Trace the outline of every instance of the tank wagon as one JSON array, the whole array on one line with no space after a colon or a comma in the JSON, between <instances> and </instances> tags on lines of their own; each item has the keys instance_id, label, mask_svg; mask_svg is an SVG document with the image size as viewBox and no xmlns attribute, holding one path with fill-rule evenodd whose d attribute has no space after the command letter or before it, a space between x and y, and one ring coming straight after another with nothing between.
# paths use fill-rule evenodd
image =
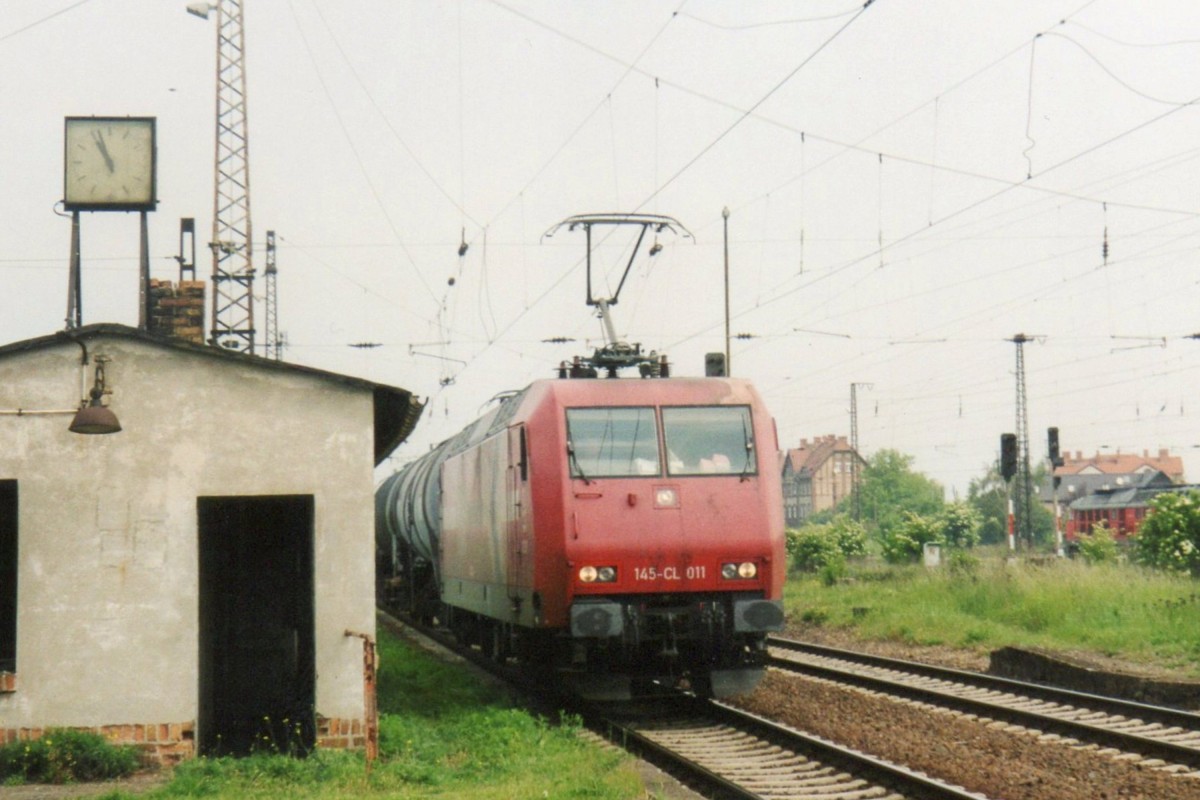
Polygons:
<instances>
[{"instance_id":1,"label":"tank wagon","mask_svg":"<svg viewBox=\"0 0 1200 800\"><path fill-rule=\"evenodd\" d=\"M390 597L420 617L447 625L461 641L481 647L489 656L551 667L586 697L615 699L638 694L655 685L684 685L704 695L723 696L751 689L763 675L766 634L781 629L785 562L778 444L773 420L750 382L729 378L586 378L540 380L509 396L479 420L386 480L376 492L380 584Z\"/></svg>"}]
</instances>

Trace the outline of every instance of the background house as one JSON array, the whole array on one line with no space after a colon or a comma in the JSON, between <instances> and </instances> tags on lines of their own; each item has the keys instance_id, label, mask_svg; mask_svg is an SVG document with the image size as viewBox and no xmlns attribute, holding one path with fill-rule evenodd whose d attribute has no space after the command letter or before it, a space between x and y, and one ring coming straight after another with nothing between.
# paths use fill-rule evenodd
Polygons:
<instances>
[{"instance_id":1,"label":"background house","mask_svg":"<svg viewBox=\"0 0 1200 800\"><path fill-rule=\"evenodd\" d=\"M1175 483L1184 483L1184 470L1182 458L1170 455L1168 449L1159 449L1157 456L1150 456L1147 449L1140 456L1130 453L1097 453L1091 456L1085 457L1077 450L1073 456L1069 453L1063 453L1063 465L1055 469L1054 474L1063 477L1071 475L1132 475L1158 471L1165 473Z\"/></svg>"},{"instance_id":2,"label":"background house","mask_svg":"<svg viewBox=\"0 0 1200 800\"><path fill-rule=\"evenodd\" d=\"M1150 456L1148 450L1144 450L1141 456L1124 453L1107 453L1084 457L1081 452L1063 453L1063 464L1054 470L1037 489L1039 499L1047 509L1052 511L1056 500L1062 509L1082 498L1101 492L1111 492L1135 486L1158 486L1165 482L1169 484L1183 484L1185 479L1182 458L1170 455L1168 449L1159 449L1157 456Z\"/></svg>"},{"instance_id":3,"label":"background house","mask_svg":"<svg viewBox=\"0 0 1200 800\"><path fill-rule=\"evenodd\" d=\"M216 348L169 340L121 325L93 325L0 348L0 563L0 692L0 742L35 737L51 726L99 730L115 741L141 744L167 761L200 752L238 752L266 737L276 745L358 746L364 736L363 642L346 631L375 636L373 467L410 433L422 408L406 390ZM98 366L103 374L103 403L118 416L122 430L109 436L69 433L73 411L96 384Z\"/></svg>"},{"instance_id":4,"label":"background house","mask_svg":"<svg viewBox=\"0 0 1200 800\"><path fill-rule=\"evenodd\" d=\"M857 462L860 477L866 462L854 450L844 436L826 435L811 440L801 439L800 447L786 451L782 471L785 523L789 527L798 526L813 514L830 509L853 493L854 466Z\"/></svg>"}]
</instances>

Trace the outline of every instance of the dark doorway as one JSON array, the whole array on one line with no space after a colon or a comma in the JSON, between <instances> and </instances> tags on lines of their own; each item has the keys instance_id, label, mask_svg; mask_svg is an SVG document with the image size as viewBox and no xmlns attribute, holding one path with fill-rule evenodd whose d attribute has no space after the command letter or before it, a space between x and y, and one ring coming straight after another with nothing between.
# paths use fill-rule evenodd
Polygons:
<instances>
[{"instance_id":1,"label":"dark doorway","mask_svg":"<svg viewBox=\"0 0 1200 800\"><path fill-rule=\"evenodd\" d=\"M311 496L203 497L198 499L199 549L199 695L198 744L201 754L240 755L256 751L307 753L315 743L315 672L313 563L314 502Z\"/></svg>"},{"instance_id":2,"label":"dark doorway","mask_svg":"<svg viewBox=\"0 0 1200 800\"><path fill-rule=\"evenodd\" d=\"M0 671L16 672L17 595L18 567L17 563L18 549L17 481L13 480L0 480Z\"/></svg>"}]
</instances>

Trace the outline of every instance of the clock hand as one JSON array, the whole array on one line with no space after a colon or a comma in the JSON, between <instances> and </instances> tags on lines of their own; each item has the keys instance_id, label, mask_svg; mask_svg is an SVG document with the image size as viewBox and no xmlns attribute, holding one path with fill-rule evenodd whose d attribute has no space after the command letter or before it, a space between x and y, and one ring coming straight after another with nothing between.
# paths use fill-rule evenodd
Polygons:
<instances>
[{"instance_id":1,"label":"clock hand","mask_svg":"<svg viewBox=\"0 0 1200 800\"><path fill-rule=\"evenodd\" d=\"M93 138L98 147L101 154L105 161L107 168L110 173L114 172L115 166L113 161L108 151L102 134L98 131L93 131Z\"/></svg>"}]
</instances>

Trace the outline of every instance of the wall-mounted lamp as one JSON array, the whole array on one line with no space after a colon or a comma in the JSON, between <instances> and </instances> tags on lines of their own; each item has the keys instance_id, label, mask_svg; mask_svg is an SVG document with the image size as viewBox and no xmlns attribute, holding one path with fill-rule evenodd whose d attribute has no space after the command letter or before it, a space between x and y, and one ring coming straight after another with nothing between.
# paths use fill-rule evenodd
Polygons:
<instances>
[{"instance_id":1,"label":"wall-mounted lamp","mask_svg":"<svg viewBox=\"0 0 1200 800\"><path fill-rule=\"evenodd\" d=\"M105 384L104 366L110 359L102 354L95 357L95 381L90 393L90 399L83 399L78 407L66 409L0 409L0 416L19 416L74 415L69 428L71 432L83 434L107 434L123 430L114 412L102 404L103 395L112 393ZM87 364L89 360L86 346L83 342L64 333L62 335L79 345L83 351L81 361L81 391Z\"/></svg>"},{"instance_id":2,"label":"wall-mounted lamp","mask_svg":"<svg viewBox=\"0 0 1200 800\"><path fill-rule=\"evenodd\" d=\"M102 404L103 395L112 391L105 386L104 364L109 360L103 356L97 356L93 386L90 392L90 400L77 411L69 427L70 432L82 434L107 434L122 431L121 426L114 412Z\"/></svg>"}]
</instances>

